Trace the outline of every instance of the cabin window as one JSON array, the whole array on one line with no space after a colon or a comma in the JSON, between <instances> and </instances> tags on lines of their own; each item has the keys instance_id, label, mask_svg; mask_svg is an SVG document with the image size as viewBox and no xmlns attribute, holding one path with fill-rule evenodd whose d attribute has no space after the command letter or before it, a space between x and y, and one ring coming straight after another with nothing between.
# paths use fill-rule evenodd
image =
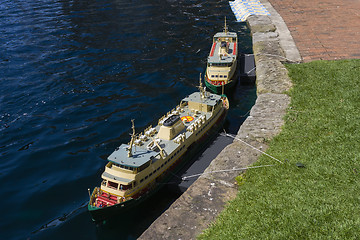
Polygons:
<instances>
[{"instance_id":1,"label":"cabin window","mask_svg":"<svg viewBox=\"0 0 360 240\"><path fill-rule=\"evenodd\" d=\"M143 179L141 179L140 182L141 183L145 180Z\"/></svg>"},{"instance_id":2,"label":"cabin window","mask_svg":"<svg viewBox=\"0 0 360 240\"><path fill-rule=\"evenodd\" d=\"M227 78L227 75L224 75L224 78Z\"/></svg>"},{"instance_id":3,"label":"cabin window","mask_svg":"<svg viewBox=\"0 0 360 240\"><path fill-rule=\"evenodd\" d=\"M214 75L211 75L212 78L214 78Z\"/></svg>"},{"instance_id":4,"label":"cabin window","mask_svg":"<svg viewBox=\"0 0 360 240\"><path fill-rule=\"evenodd\" d=\"M145 181L148 177L147 175L145 178Z\"/></svg>"},{"instance_id":5,"label":"cabin window","mask_svg":"<svg viewBox=\"0 0 360 240\"><path fill-rule=\"evenodd\" d=\"M231 63L210 63L210 66L221 67L225 67L230 66L233 64Z\"/></svg>"},{"instance_id":6,"label":"cabin window","mask_svg":"<svg viewBox=\"0 0 360 240\"><path fill-rule=\"evenodd\" d=\"M124 169L133 171L134 169L135 168L124 165L119 165L119 167Z\"/></svg>"},{"instance_id":7,"label":"cabin window","mask_svg":"<svg viewBox=\"0 0 360 240\"><path fill-rule=\"evenodd\" d=\"M119 188L118 187L118 183L113 183L115 182L108 181L108 187L115 189Z\"/></svg>"},{"instance_id":8,"label":"cabin window","mask_svg":"<svg viewBox=\"0 0 360 240\"><path fill-rule=\"evenodd\" d=\"M160 167L158 167L157 170L158 172L160 169Z\"/></svg>"},{"instance_id":9,"label":"cabin window","mask_svg":"<svg viewBox=\"0 0 360 240\"><path fill-rule=\"evenodd\" d=\"M157 170L155 170L154 169L153 174L156 173Z\"/></svg>"},{"instance_id":10,"label":"cabin window","mask_svg":"<svg viewBox=\"0 0 360 240\"><path fill-rule=\"evenodd\" d=\"M150 172L149 177L152 176L153 173L151 173Z\"/></svg>"},{"instance_id":11,"label":"cabin window","mask_svg":"<svg viewBox=\"0 0 360 240\"><path fill-rule=\"evenodd\" d=\"M126 190L131 189L132 185L126 185L120 184L120 190Z\"/></svg>"},{"instance_id":12,"label":"cabin window","mask_svg":"<svg viewBox=\"0 0 360 240\"><path fill-rule=\"evenodd\" d=\"M150 161L148 161L148 162L144 164L138 168L139 170L139 172L144 170L145 169L150 165Z\"/></svg>"}]
</instances>

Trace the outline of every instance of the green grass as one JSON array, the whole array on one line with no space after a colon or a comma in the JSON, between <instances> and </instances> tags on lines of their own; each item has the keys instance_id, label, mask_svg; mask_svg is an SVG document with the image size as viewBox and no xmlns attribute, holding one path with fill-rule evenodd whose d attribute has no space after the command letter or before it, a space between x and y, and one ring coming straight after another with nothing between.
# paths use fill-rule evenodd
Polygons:
<instances>
[{"instance_id":1,"label":"green grass","mask_svg":"<svg viewBox=\"0 0 360 240\"><path fill-rule=\"evenodd\" d=\"M237 196L220 215L215 223L201 235L198 239L360 239L360 60L346 60L344 61L315 61L310 63L286 65L294 85L293 89L288 93L292 98L281 133L271 141L267 153L286 162L273 167L252 169L247 171L245 175L240 178L242 182L239 186L239 191ZM255 165L275 164L276 162L268 157L262 156ZM305 164L304 168L297 167L296 163Z\"/></svg>"}]
</instances>

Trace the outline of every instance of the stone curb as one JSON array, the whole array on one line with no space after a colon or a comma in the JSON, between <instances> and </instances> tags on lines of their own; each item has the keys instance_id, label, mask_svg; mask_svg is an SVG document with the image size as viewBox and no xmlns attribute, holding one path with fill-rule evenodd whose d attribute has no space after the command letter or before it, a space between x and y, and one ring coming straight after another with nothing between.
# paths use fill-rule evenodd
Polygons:
<instances>
[{"instance_id":1,"label":"stone curb","mask_svg":"<svg viewBox=\"0 0 360 240\"><path fill-rule=\"evenodd\" d=\"M265 152L268 147L266 143L279 133L284 122L283 118L290 101L290 97L284 93L292 87L287 71L282 62L286 61L297 62L302 61L291 35L282 19L267 1L262 1L263 5L267 8L272 16L250 16L247 21L251 30L256 67L257 100L250 112L249 116L241 126L236 137ZM223 149L221 153L212 161L210 165L198 179L142 234L138 239L181 239L186 240L195 239L204 230L210 226L229 201L235 198L237 193L237 187L235 179L243 170L221 171L225 169L235 169L244 168L254 163L261 154L253 149L236 140Z\"/></svg>"}]
</instances>

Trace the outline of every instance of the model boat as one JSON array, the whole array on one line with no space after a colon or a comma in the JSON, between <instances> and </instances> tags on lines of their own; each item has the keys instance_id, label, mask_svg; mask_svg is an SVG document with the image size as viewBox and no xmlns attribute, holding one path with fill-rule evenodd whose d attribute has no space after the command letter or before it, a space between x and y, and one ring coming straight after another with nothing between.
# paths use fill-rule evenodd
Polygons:
<instances>
[{"instance_id":1,"label":"model boat","mask_svg":"<svg viewBox=\"0 0 360 240\"><path fill-rule=\"evenodd\" d=\"M177 170L179 170L187 158L187 153L192 152L202 145L209 139L209 135L219 131L225 119L229 105L227 97L207 92L201 84L200 80L199 92L195 92L183 99L178 106L159 119L158 125L154 127L150 126L139 134L135 133L134 121L132 121L132 129L131 140L129 144L121 144L108 158L108 162L102 175L102 180L100 187L96 187L90 196L90 200L88 204L88 209L94 221L103 220L111 216L119 213L136 205L146 199L155 192L168 181Z\"/></svg>"},{"instance_id":2,"label":"model boat","mask_svg":"<svg viewBox=\"0 0 360 240\"><path fill-rule=\"evenodd\" d=\"M237 68L238 49L237 48L237 34L234 32L229 32L227 28L226 21L225 17L225 24L224 31L216 33L213 38L213 43L208 57L206 70L205 77L205 84L212 92L217 93L222 93L232 88L236 83L238 79Z\"/></svg>"}]
</instances>

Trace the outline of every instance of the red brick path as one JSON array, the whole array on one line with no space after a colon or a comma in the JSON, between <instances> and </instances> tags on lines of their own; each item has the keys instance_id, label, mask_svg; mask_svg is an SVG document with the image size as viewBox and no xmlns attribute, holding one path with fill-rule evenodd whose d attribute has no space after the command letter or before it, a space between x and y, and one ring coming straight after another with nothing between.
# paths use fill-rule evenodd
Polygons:
<instances>
[{"instance_id":1,"label":"red brick path","mask_svg":"<svg viewBox=\"0 0 360 240\"><path fill-rule=\"evenodd\" d=\"M284 20L297 46L304 61L307 62L320 59L327 60L360 58L360 0L268 0Z\"/></svg>"}]
</instances>

